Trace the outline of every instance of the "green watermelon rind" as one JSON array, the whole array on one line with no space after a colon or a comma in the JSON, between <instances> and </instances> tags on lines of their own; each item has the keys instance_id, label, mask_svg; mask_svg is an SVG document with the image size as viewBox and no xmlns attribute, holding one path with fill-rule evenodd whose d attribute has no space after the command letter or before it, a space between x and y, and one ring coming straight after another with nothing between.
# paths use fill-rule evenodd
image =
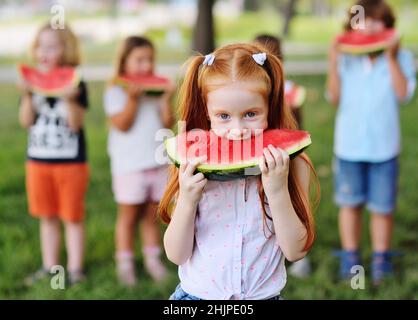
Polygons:
<instances>
[{"instance_id":1,"label":"green watermelon rind","mask_svg":"<svg viewBox=\"0 0 418 320\"><path fill-rule=\"evenodd\" d=\"M48 97L57 98L62 96L64 91L67 87L68 85L66 85L64 89L64 87L57 89L50 90L40 87L29 84L32 92ZM74 69L74 75L73 80L68 84L73 87L77 87L81 81L81 77L79 71L76 69ZM19 76L21 80L26 81L26 80L23 76L21 70L22 67L29 67L26 65L22 64L18 64L17 67Z\"/></svg>"},{"instance_id":2,"label":"green watermelon rind","mask_svg":"<svg viewBox=\"0 0 418 320\"><path fill-rule=\"evenodd\" d=\"M373 53L377 52L384 51L388 45L387 43L380 43L378 44L365 46L349 45L339 44L338 48L341 52L346 53L357 55L365 54L369 53Z\"/></svg>"},{"instance_id":3,"label":"green watermelon rind","mask_svg":"<svg viewBox=\"0 0 418 320\"><path fill-rule=\"evenodd\" d=\"M202 164L197 167L197 171L204 173L205 175L213 180L227 180L235 178L239 178L245 175L254 175L259 174L259 170L251 170L252 174L248 174L245 170L253 168L258 169L258 158L253 158L247 161L234 164ZM179 167L181 163L177 155L177 136L166 139L164 142L168 158L177 167ZM290 157L293 158L303 151L312 143L311 141L310 134L293 146L286 149Z\"/></svg>"},{"instance_id":4,"label":"green watermelon rind","mask_svg":"<svg viewBox=\"0 0 418 320\"><path fill-rule=\"evenodd\" d=\"M165 89L160 85L147 85L147 86L144 91L146 95L151 96L161 96L163 93L164 95ZM115 84L124 88L125 88L128 86L128 82L124 80L117 76L114 82Z\"/></svg>"}]
</instances>

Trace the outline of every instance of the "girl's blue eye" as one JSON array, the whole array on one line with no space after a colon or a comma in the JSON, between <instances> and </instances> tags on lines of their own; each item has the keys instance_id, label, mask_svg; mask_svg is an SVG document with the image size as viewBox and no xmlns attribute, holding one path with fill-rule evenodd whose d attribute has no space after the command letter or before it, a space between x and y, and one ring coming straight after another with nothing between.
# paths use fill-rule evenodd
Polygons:
<instances>
[{"instance_id":1,"label":"girl's blue eye","mask_svg":"<svg viewBox=\"0 0 418 320\"><path fill-rule=\"evenodd\" d=\"M223 120L227 120L231 117L227 114L220 114L219 117Z\"/></svg>"},{"instance_id":2,"label":"girl's blue eye","mask_svg":"<svg viewBox=\"0 0 418 320\"><path fill-rule=\"evenodd\" d=\"M251 117L249 118L256 116L256 113L254 112L248 112L247 114L246 112L246 117Z\"/></svg>"}]
</instances>

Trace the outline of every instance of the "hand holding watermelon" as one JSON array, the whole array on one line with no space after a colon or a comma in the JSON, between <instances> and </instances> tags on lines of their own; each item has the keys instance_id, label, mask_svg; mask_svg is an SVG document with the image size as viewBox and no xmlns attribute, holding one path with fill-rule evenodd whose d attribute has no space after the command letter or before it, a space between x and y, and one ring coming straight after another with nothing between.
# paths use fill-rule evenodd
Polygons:
<instances>
[{"instance_id":1,"label":"hand holding watermelon","mask_svg":"<svg viewBox=\"0 0 418 320\"><path fill-rule=\"evenodd\" d=\"M31 88L29 84L23 79L19 79L17 83L17 86L21 92L22 95L24 96L28 96L32 94Z\"/></svg>"},{"instance_id":2,"label":"hand holding watermelon","mask_svg":"<svg viewBox=\"0 0 418 320\"><path fill-rule=\"evenodd\" d=\"M332 43L329 50L329 59L330 63L334 66L337 66L338 62L338 58L340 54L339 48L339 44L336 38Z\"/></svg>"},{"instance_id":3,"label":"hand holding watermelon","mask_svg":"<svg viewBox=\"0 0 418 320\"><path fill-rule=\"evenodd\" d=\"M389 59L397 59L397 57L400 45L400 40L397 36L396 38L393 38L390 42L389 40L388 45L385 51L386 54Z\"/></svg>"},{"instance_id":4,"label":"hand holding watermelon","mask_svg":"<svg viewBox=\"0 0 418 320\"><path fill-rule=\"evenodd\" d=\"M126 93L127 93L129 98L133 100L137 100L139 97L144 91L144 90L141 84L134 83L130 83L125 87Z\"/></svg>"},{"instance_id":5,"label":"hand holding watermelon","mask_svg":"<svg viewBox=\"0 0 418 320\"><path fill-rule=\"evenodd\" d=\"M195 174L194 173L197 167L201 164L206 161L206 157L201 157L185 163L181 164L179 168L179 187L180 185L179 197L187 202L184 203L189 203L195 205L199 202L202 195L203 189L207 182L207 180L203 173L199 172Z\"/></svg>"},{"instance_id":6,"label":"hand holding watermelon","mask_svg":"<svg viewBox=\"0 0 418 320\"><path fill-rule=\"evenodd\" d=\"M70 85L64 89L62 93L62 97L64 100L71 101L75 101L77 98L79 94L79 89Z\"/></svg>"},{"instance_id":7,"label":"hand holding watermelon","mask_svg":"<svg viewBox=\"0 0 418 320\"><path fill-rule=\"evenodd\" d=\"M275 148L271 143L268 147L263 149L263 155L260 159L259 165L262 175L262 181L263 187L267 197L276 195L283 190L287 190L288 182L288 178L290 158L288 153L280 148Z\"/></svg>"},{"instance_id":8,"label":"hand holding watermelon","mask_svg":"<svg viewBox=\"0 0 418 320\"><path fill-rule=\"evenodd\" d=\"M162 96L162 98L166 100L170 100L173 96L176 90L176 85L171 82L167 82L165 86L164 87L164 92Z\"/></svg>"}]
</instances>

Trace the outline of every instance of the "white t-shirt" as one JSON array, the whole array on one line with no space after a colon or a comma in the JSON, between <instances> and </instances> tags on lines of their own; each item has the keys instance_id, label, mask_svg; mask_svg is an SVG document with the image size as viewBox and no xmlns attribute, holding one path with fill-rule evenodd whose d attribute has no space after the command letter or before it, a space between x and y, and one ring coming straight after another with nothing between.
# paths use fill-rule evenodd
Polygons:
<instances>
[{"instance_id":1,"label":"white t-shirt","mask_svg":"<svg viewBox=\"0 0 418 320\"><path fill-rule=\"evenodd\" d=\"M157 162L155 153L157 148L162 142L155 139L156 132L163 127L160 117L160 98L141 96L138 100L139 105L137 110L136 117L132 126L128 131L124 132L112 126L108 138L108 152L111 159L111 170L112 174L124 174L156 167L162 165ZM106 90L104 98L104 105L105 111L108 116L112 116L123 111L128 97L124 90L118 86L112 86Z\"/></svg>"}]
</instances>

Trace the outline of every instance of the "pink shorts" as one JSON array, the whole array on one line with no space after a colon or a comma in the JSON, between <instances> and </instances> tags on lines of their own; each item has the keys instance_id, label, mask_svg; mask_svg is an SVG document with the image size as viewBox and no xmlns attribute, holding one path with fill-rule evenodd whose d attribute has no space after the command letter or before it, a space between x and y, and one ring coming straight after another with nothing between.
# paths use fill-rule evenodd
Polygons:
<instances>
[{"instance_id":1,"label":"pink shorts","mask_svg":"<svg viewBox=\"0 0 418 320\"><path fill-rule=\"evenodd\" d=\"M113 175L112 180L112 187L116 202L119 204L142 204L148 202L159 202L166 188L168 176L168 170L167 166L161 166L159 167L137 171L132 173Z\"/></svg>"}]
</instances>

